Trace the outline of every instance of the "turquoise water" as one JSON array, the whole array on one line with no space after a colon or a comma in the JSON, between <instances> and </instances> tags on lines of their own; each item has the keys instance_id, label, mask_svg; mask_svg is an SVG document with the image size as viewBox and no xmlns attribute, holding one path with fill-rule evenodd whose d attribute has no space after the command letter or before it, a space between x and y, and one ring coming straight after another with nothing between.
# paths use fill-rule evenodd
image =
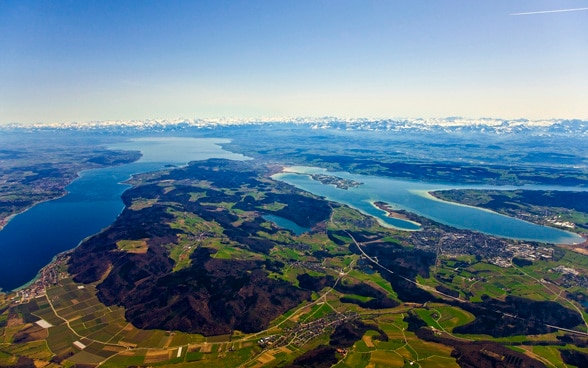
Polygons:
<instances>
[{"instance_id":1,"label":"turquoise water","mask_svg":"<svg viewBox=\"0 0 588 368\"><path fill-rule=\"evenodd\" d=\"M135 140L111 146L116 149L140 150L143 154L142 158L134 163L115 167L85 171L66 188L68 194L61 198L39 204L12 219L0 233L0 289L11 290L19 287L34 279L40 269L51 261L56 254L76 247L81 240L100 231L112 223L124 207L120 195L130 186L121 182L128 179L134 174L158 170L169 164L179 165L194 160L202 160L214 157L244 160L244 156L224 151L218 144L228 140L210 139L174 138Z\"/></svg>"},{"instance_id":2,"label":"turquoise water","mask_svg":"<svg viewBox=\"0 0 588 368\"><path fill-rule=\"evenodd\" d=\"M443 189L467 188L459 185L443 185L397 180L385 177L352 174L344 172L327 172L323 169L306 167L288 167L286 172L274 175L275 179L281 180L302 189L338 202L346 204L376 218L382 225L407 230L416 230L420 228L416 223L388 217L385 212L373 206L373 201L381 201L391 204L394 208L406 210L456 228L474 230L496 236L523 240L565 244L571 244L582 243L584 239L575 234L557 229L534 224L478 208L441 201L427 194L428 191ZM345 190L337 188L332 185L324 185L310 178L309 173L324 173L364 183L358 187ZM548 187L533 186L532 189L554 189L554 187ZM487 186L476 186L483 189L496 188ZM504 189L514 189L510 187L500 187ZM572 189L558 187L557 189Z\"/></svg>"},{"instance_id":3,"label":"turquoise water","mask_svg":"<svg viewBox=\"0 0 588 368\"><path fill-rule=\"evenodd\" d=\"M279 227L291 230L294 234L298 236L310 230L309 228L302 227L291 221L282 217L274 215L267 214L262 216L266 220L273 222Z\"/></svg>"}]
</instances>

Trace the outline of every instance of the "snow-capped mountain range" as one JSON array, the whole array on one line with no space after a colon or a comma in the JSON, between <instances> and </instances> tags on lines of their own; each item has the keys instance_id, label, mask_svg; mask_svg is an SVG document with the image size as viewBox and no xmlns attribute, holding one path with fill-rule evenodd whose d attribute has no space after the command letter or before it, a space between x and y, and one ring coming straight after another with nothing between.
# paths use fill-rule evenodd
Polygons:
<instances>
[{"instance_id":1,"label":"snow-capped mountain range","mask_svg":"<svg viewBox=\"0 0 588 368\"><path fill-rule=\"evenodd\" d=\"M118 131L154 131L178 131L190 129L223 127L232 126L288 124L305 125L312 129L327 129L373 131L471 133L502 134L525 134L546 136L553 135L561 135L588 136L588 120L569 120L563 119L533 120L521 119L511 120L488 118L471 119L459 117L437 118L410 118L388 119L350 118L323 117L317 118L298 118L251 118L163 119L131 120L127 121L117 120L78 122L22 124L15 123L0 126L0 129L19 130L70 130L91 131L95 130Z\"/></svg>"}]
</instances>

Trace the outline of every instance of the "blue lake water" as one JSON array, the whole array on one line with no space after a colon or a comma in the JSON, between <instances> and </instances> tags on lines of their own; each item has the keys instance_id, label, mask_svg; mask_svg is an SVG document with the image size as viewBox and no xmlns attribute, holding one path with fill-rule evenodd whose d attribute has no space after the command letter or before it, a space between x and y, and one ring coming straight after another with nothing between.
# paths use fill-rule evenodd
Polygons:
<instances>
[{"instance_id":1,"label":"blue lake water","mask_svg":"<svg viewBox=\"0 0 588 368\"><path fill-rule=\"evenodd\" d=\"M270 221L274 223L279 227L291 230L294 234L298 236L310 230L309 228L302 227L295 223L289 220L279 216L267 214L262 216L265 220Z\"/></svg>"},{"instance_id":2,"label":"blue lake water","mask_svg":"<svg viewBox=\"0 0 588 368\"><path fill-rule=\"evenodd\" d=\"M397 180L385 177L352 174L345 172L328 172L324 169L307 167L290 167L285 173L275 174L274 178L334 201L346 204L376 218L382 225L407 230L416 230L420 228L417 224L399 219L388 217L385 211L379 209L373 205L374 200L390 203L394 208L406 210L456 228L474 230L497 236L516 239L564 244L574 244L584 242L583 238L575 234L557 229L534 224L478 208L441 201L427 194L428 191L443 189L462 188L474 188L473 186L445 185ZM327 174L364 183L358 187L341 190L333 185L326 185L311 179L310 174ZM566 187L552 187L530 186L527 189L544 189L573 190ZM475 188L488 189L497 187L485 186L476 186ZM504 189L516 189L513 187L500 187Z\"/></svg>"},{"instance_id":3,"label":"blue lake water","mask_svg":"<svg viewBox=\"0 0 588 368\"><path fill-rule=\"evenodd\" d=\"M169 164L181 165L193 160L201 160L214 157L244 160L244 156L224 151L218 144L228 140L211 139L176 138L153 139L139 139L111 146L115 149L140 150L144 156L135 163L114 167L86 171L66 188L68 194L61 198L39 204L12 219L0 233L0 288L5 291L17 288L31 281L42 267L49 263L56 254L76 247L81 240L100 231L112 223L124 207L120 195L130 186L121 182L128 179L134 174L158 170Z\"/></svg>"}]
</instances>

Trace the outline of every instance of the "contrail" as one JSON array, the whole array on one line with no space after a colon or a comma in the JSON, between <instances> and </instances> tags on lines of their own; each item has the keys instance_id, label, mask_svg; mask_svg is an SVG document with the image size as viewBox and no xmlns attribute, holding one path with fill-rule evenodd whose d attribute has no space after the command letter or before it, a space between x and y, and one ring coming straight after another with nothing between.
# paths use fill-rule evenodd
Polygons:
<instances>
[{"instance_id":1,"label":"contrail","mask_svg":"<svg viewBox=\"0 0 588 368\"><path fill-rule=\"evenodd\" d=\"M569 12L584 11L588 10L588 6L583 8L562 9L556 10L551 10L541 11L529 12L515 13L509 15L513 16L529 15L542 14L554 13Z\"/></svg>"}]
</instances>

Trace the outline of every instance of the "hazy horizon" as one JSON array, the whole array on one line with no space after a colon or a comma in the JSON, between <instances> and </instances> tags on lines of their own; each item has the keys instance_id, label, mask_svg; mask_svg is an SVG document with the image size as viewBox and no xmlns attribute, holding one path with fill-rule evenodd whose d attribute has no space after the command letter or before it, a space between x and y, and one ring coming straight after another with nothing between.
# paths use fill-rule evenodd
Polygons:
<instances>
[{"instance_id":1,"label":"hazy horizon","mask_svg":"<svg viewBox=\"0 0 588 368\"><path fill-rule=\"evenodd\" d=\"M384 122L410 124L417 126L429 125L434 126L472 126L480 124L495 126L508 122L515 125L522 124L527 126L544 127L567 121L573 121L588 122L588 119L576 118L568 118L529 119L522 117L510 119L489 117L479 117L475 118L458 116L438 117L353 117L331 116L295 116L253 117L233 117L188 118L184 117L168 118L122 119L76 121L36 122L23 123L17 122L0 123L0 128L29 128L36 127L40 128L47 127L57 128L61 127L65 128L91 126L102 127L127 125L131 127L138 127L147 124L155 124L159 126L168 125L187 124L195 126L258 124L292 123L309 124L319 124L335 122L344 123L353 125L367 123L380 123Z\"/></svg>"},{"instance_id":2,"label":"hazy horizon","mask_svg":"<svg viewBox=\"0 0 588 368\"><path fill-rule=\"evenodd\" d=\"M180 117L199 118L285 116L318 116L391 118L460 116L511 119L588 119L588 72L584 63L588 58L588 0L549 1L539 0L476 2L457 0L438 2L416 1L301 1L291 2L253 1L134 1L68 2L7 0L0 3L0 124L119 120L139 120Z\"/></svg>"}]
</instances>

